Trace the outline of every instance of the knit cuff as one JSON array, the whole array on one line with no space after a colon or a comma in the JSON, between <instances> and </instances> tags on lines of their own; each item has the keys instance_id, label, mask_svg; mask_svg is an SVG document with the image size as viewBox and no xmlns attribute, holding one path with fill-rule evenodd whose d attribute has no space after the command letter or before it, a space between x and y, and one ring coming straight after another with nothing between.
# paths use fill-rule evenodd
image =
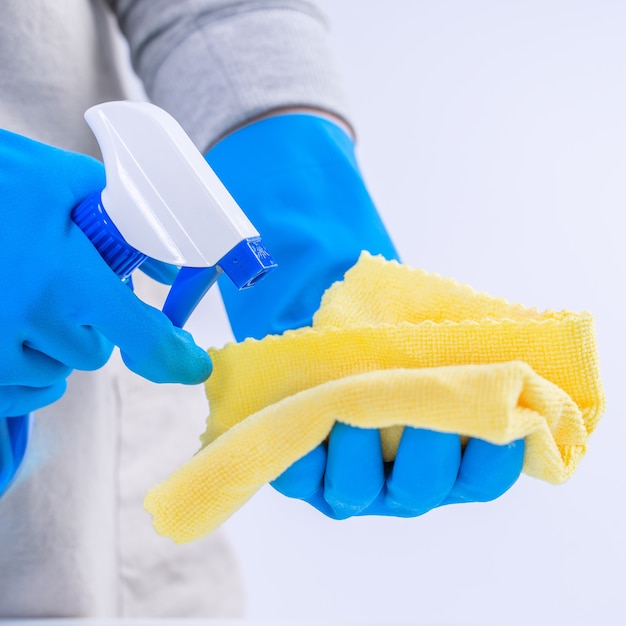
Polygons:
<instances>
[{"instance_id":1,"label":"knit cuff","mask_svg":"<svg viewBox=\"0 0 626 626\"><path fill-rule=\"evenodd\" d=\"M189 16L189 9L168 7L170 14L166 23L164 13L146 15L146 11L130 11L119 21L129 40L135 67L151 100L171 113L181 124L201 151L205 152L219 139L230 131L255 118L284 107L305 107L319 109L347 120L347 107L330 46L327 25L319 12L307 2L266 2L261 9L258 3L239 2L218 10L208 10Z\"/></svg>"}]
</instances>

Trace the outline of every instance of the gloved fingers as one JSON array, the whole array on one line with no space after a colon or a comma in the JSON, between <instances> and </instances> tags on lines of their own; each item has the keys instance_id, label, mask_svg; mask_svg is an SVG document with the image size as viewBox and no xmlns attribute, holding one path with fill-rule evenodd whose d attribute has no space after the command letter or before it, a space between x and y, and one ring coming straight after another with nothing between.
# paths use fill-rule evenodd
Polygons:
<instances>
[{"instance_id":1,"label":"gloved fingers","mask_svg":"<svg viewBox=\"0 0 626 626\"><path fill-rule=\"evenodd\" d=\"M139 267L141 271L154 280L163 284L170 285L173 283L179 271L177 266L159 261L148 257Z\"/></svg>"},{"instance_id":2,"label":"gloved fingers","mask_svg":"<svg viewBox=\"0 0 626 626\"><path fill-rule=\"evenodd\" d=\"M14 417L23 415L46 406L55 402L64 394L67 384L65 378L52 385L44 387L33 387L13 385L6 385L0 386L0 415L10 417Z\"/></svg>"},{"instance_id":3,"label":"gloved fingers","mask_svg":"<svg viewBox=\"0 0 626 626\"><path fill-rule=\"evenodd\" d=\"M49 168L51 176L58 178L61 174L64 178L63 182L70 197L68 204L72 208L76 206L88 196L103 189L106 183L106 177L103 163L92 157L84 154L61 150L46 145L45 149L54 151L53 159L57 159L56 168L54 162Z\"/></svg>"},{"instance_id":4,"label":"gloved fingers","mask_svg":"<svg viewBox=\"0 0 626 626\"><path fill-rule=\"evenodd\" d=\"M94 158L86 155L57 148L31 139L22 135L0 129L0 161L3 165L0 183L10 181L9 189L15 189L28 197L42 194L43 189L47 200L52 205L61 202L71 209L91 193L102 190L106 181L103 163Z\"/></svg>"},{"instance_id":5,"label":"gloved fingers","mask_svg":"<svg viewBox=\"0 0 626 626\"><path fill-rule=\"evenodd\" d=\"M456 481L461 461L461 443L459 435L406 427L402 436L390 476L387 481L386 502L391 509L400 512L405 516L415 516L423 514L439 505L449 493Z\"/></svg>"},{"instance_id":6,"label":"gloved fingers","mask_svg":"<svg viewBox=\"0 0 626 626\"><path fill-rule=\"evenodd\" d=\"M3 385L30 388L45 388L67 378L71 372L72 368L50 356L31 347L27 343L17 346L11 351L5 351L3 360L0 364L0 379Z\"/></svg>"},{"instance_id":7,"label":"gloved fingers","mask_svg":"<svg viewBox=\"0 0 626 626\"><path fill-rule=\"evenodd\" d=\"M458 478L453 488L442 504L449 504L465 502L485 502L493 500L505 493L516 481L521 473L524 459L525 441L521 439L505 445L497 445L478 439L470 439L464 451Z\"/></svg>"},{"instance_id":8,"label":"gloved fingers","mask_svg":"<svg viewBox=\"0 0 626 626\"><path fill-rule=\"evenodd\" d=\"M326 500L324 496L324 489L322 486L319 490L309 497L303 499L306 503L313 507L327 517L334 520L341 520L350 517L350 515L336 512Z\"/></svg>"},{"instance_id":9,"label":"gloved fingers","mask_svg":"<svg viewBox=\"0 0 626 626\"><path fill-rule=\"evenodd\" d=\"M133 371L146 379L159 383L170 382L174 383L197 384L207 379L212 370L211 359L205 350L197 346L189 333L174 326L161 311L143 302L100 260L84 268L81 275L74 277L81 292L75 299L76 306L82 308L81 323L94 327L115 345L119 346L125 363ZM86 238L83 245L90 245Z\"/></svg>"},{"instance_id":10,"label":"gloved fingers","mask_svg":"<svg viewBox=\"0 0 626 626\"><path fill-rule=\"evenodd\" d=\"M323 488L324 473L327 459L326 444L321 444L292 465L276 479L270 483L275 489L284 495L289 497L301 499L306 499L312 496Z\"/></svg>"},{"instance_id":11,"label":"gloved fingers","mask_svg":"<svg viewBox=\"0 0 626 626\"><path fill-rule=\"evenodd\" d=\"M338 517L332 508L324 498L324 476L327 460L327 449L326 444L322 443L292 465L275 480L270 483L275 489L285 496L303 500L328 517L338 520Z\"/></svg>"},{"instance_id":12,"label":"gloved fingers","mask_svg":"<svg viewBox=\"0 0 626 626\"><path fill-rule=\"evenodd\" d=\"M326 444L322 443L309 453L297 461L270 484L284 496L303 500L326 516L332 519L344 519L347 515L335 512L324 496L324 477L327 460L327 449Z\"/></svg>"},{"instance_id":13,"label":"gloved fingers","mask_svg":"<svg viewBox=\"0 0 626 626\"><path fill-rule=\"evenodd\" d=\"M336 423L331 432L328 445L328 455L324 480L324 498L332 508L338 518L344 518L359 514L374 502L385 485L385 474L379 429L365 429L353 427L342 423Z\"/></svg>"},{"instance_id":14,"label":"gloved fingers","mask_svg":"<svg viewBox=\"0 0 626 626\"><path fill-rule=\"evenodd\" d=\"M97 330L89 326L72 323L71 319L64 320L52 320L38 325L40 330L35 330L32 339L27 342L27 347L46 355L71 369L90 371L98 369L105 365L113 351L113 344Z\"/></svg>"}]
</instances>

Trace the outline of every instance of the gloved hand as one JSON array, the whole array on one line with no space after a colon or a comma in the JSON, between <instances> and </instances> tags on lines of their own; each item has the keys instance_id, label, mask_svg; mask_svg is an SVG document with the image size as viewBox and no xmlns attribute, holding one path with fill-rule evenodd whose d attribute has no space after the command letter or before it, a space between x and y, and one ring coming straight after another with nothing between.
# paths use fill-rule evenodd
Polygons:
<instances>
[{"instance_id":1,"label":"gloved hand","mask_svg":"<svg viewBox=\"0 0 626 626\"><path fill-rule=\"evenodd\" d=\"M315 115L285 114L251 124L223 139L207 155L207 160L257 228L279 267L252 290L237 293L226 280L219 284L235 337L240 340L309 325L325 290L356 262L362 249L392 259L398 256L366 189L355 158L353 141L338 125ZM459 436L411 428L405 429L395 463L384 466L378 429L361 429L337 423L326 445L321 445L291 467L272 484L286 496L303 499L331 518L342 518L364 514L416 516L444 503L493 500L509 488L520 475L524 448L523 440L507 446L497 446L478 440L470 440L463 452Z\"/></svg>"},{"instance_id":2,"label":"gloved hand","mask_svg":"<svg viewBox=\"0 0 626 626\"><path fill-rule=\"evenodd\" d=\"M110 270L93 246L71 219L71 210L90 193L102 189L105 183L103 166L92 158L54 148L5 131L0 131L0 289L2 304L0 312L0 416L18 416L56 401L65 391L67 377L73 369L96 370L107 361L114 345L118 345L129 368L153 382L201 383L211 373L211 361L205 351L198 347L188 333L175 327L160 311L142 302Z\"/></svg>"}]
</instances>

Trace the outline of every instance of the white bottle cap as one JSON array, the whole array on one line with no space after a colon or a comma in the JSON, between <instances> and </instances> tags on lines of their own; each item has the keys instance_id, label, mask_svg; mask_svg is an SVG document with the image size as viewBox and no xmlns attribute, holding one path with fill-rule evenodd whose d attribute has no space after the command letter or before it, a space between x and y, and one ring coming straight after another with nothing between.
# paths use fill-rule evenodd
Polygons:
<instances>
[{"instance_id":1,"label":"white bottle cap","mask_svg":"<svg viewBox=\"0 0 626 626\"><path fill-rule=\"evenodd\" d=\"M176 120L160 108L149 103L120 101L96 105L85 112L85 118L96 136L104 159L107 181L101 196L103 206L124 239L133 247L152 258L179 266L199 267L213 266L242 240L258 237L259 234Z\"/></svg>"}]
</instances>

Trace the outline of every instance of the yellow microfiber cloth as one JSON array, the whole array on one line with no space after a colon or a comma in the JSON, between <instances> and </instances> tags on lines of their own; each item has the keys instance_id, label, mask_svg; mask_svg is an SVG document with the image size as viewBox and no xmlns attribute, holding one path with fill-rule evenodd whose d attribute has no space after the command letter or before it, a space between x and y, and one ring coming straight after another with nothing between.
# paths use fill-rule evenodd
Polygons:
<instances>
[{"instance_id":1,"label":"yellow microfiber cloth","mask_svg":"<svg viewBox=\"0 0 626 626\"><path fill-rule=\"evenodd\" d=\"M587 313L541 312L480 293L455 281L364 253L344 279L327 290L311 327L209 350L215 369L206 386L211 411L200 451L162 483L150 489L144 503L158 532L181 543L195 540L215 529L262 487L326 439L335 421L362 427L381 429L385 460L393 460L404 425L454 433L502 444L524 437L526 441L524 472L557 485L570 477L586 450L587 441L604 408L592 316Z\"/></svg>"}]
</instances>

